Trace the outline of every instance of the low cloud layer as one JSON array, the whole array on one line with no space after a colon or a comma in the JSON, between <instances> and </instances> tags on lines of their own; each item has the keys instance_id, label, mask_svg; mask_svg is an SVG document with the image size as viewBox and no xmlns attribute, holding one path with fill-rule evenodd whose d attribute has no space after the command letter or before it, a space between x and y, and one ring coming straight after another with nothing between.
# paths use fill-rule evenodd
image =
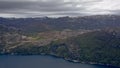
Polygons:
<instances>
[{"instance_id":1,"label":"low cloud layer","mask_svg":"<svg viewBox=\"0 0 120 68\"><path fill-rule=\"evenodd\" d=\"M120 0L0 0L0 16L3 17L39 17L48 16L52 17L67 16L77 16L92 15L109 14L118 14L119 16L120 12Z\"/></svg>"}]
</instances>

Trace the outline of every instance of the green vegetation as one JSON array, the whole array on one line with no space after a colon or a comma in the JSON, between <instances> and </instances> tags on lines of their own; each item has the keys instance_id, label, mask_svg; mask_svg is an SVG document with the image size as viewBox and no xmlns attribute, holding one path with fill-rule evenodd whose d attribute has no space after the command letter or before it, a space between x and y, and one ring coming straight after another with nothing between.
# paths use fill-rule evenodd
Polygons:
<instances>
[{"instance_id":1,"label":"green vegetation","mask_svg":"<svg viewBox=\"0 0 120 68\"><path fill-rule=\"evenodd\" d=\"M66 41L67 42L69 42L66 44L71 44L72 42L74 46L79 45L79 47L75 50L78 52L74 52L79 54L75 56L77 56L76 60L77 58L79 61L90 62L94 62L98 63L107 64L118 66L120 66L120 61L119 63L120 59L120 38L112 33L106 32L102 31L104 32L100 32L96 31L98 32L94 32L78 36L78 37L71 38Z\"/></svg>"},{"instance_id":2,"label":"green vegetation","mask_svg":"<svg viewBox=\"0 0 120 68\"><path fill-rule=\"evenodd\" d=\"M44 46L38 46L33 44L27 43L15 48L10 50L11 51L7 53L13 53L19 55L36 55L40 54L51 55L59 57L66 59L68 59L72 61L72 60L76 60L80 62L89 63L93 63L97 64L101 63L102 64L106 64L116 66L120 66L120 39L118 35L118 33L106 31L96 31L92 32L89 32L82 35L76 36L77 37L72 37L62 40L53 41L49 44Z\"/></svg>"}]
</instances>

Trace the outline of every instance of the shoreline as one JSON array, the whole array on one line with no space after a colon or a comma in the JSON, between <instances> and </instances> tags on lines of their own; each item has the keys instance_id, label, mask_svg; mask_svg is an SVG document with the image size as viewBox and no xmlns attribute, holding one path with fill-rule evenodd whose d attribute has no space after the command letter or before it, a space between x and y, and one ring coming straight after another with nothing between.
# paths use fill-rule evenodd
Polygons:
<instances>
[{"instance_id":1,"label":"shoreline","mask_svg":"<svg viewBox=\"0 0 120 68\"><path fill-rule=\"evenodd\" d=\"M66 58L53 55L47 54L42 54L34 55L30 54L32 55L28 54L23 54L25 55L17 54L0 54L0 56L48 56L59 59L62 59L68 62L72 63L85 64L95 65L106 66L111 67L120 68L119 66L115 66L108 64L104 64L96 62L85 62L77 60L72 59L68 59Z\"/></svg>"}]
</instances>

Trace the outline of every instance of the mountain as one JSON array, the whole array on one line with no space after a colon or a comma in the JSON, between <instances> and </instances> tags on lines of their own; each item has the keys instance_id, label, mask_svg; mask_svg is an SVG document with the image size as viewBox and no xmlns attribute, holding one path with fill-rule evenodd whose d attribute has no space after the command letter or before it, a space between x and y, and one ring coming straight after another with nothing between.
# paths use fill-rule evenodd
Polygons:
<instances>
[{"instance_id":1,"label":"mountain","mask_svg":"<svg viewBox=\"0 0 120 68\"><path fill-rule=\"evenodd\" d=\"M70 17L50 18L46 17L44 18L0 18L0 55L7 55L5 54L12 55L51 55L57 57L64 58L64 59L72 62L76 62L94 64L99 64L115 66L120 67L120 21L120 16L112 15L98 15L94 16L76 17Z\"/></svg>"},{"instance_id":2,"label":"mountain","mask_svg":"<svg viewBox=\"0 0 120 68\"><path fill-rule=\"evenodd\" d=\"M73 30L80 29L89 29L87 30L94 29L102 29L110 27L110 28L119 27L120 25L120 16L114 15L96 15L94 16L75 17L68 17L52 18L47 17L41 18L0 18L0 24L1 24L5 25L9 27L13 27L19 29L24 32L29 33L36 33L45 31L60 30L69 29Z\"/></svg>"},{"instance_id":3,"label":"mountain","mask_svg":"<svg viewBox=\"0 0 120 68\"><path fill-rule=\"evenodd\" d=\"M63 59L68 60L74 62L86 63L95 64L100 64L116 66L120 67L120 58L119 60L120 54L120 31L106 30L98 30L100 31L96 31L90 32L73 37L70 37L66 39L56 40L55 40L48 44L43 46L39 46L28 44L21 46L19 46L10 50L8 53L8 54L25 55L40 55L38 54L52 55L58 57L65 58Z\"/></svg>"}]
</instances>

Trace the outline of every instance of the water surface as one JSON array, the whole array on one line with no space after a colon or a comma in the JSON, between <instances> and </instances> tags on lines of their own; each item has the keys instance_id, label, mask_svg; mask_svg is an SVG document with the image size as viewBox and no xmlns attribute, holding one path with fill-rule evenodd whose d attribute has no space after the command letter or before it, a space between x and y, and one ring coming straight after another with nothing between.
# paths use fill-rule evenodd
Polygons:
<instances>
[{"instance_id":1,"label":"water surface","mask_svg":"<svg viewBox=\"0 0 120 68\"><path fill-rule=\"evenodd\" d=\"M73 63L66 61L62 59L52 57L48 56L0 56L0 68L115 68L117 67L112 67L97 65L83 64L77 63Z\"/></svg>"}]
</instances>

